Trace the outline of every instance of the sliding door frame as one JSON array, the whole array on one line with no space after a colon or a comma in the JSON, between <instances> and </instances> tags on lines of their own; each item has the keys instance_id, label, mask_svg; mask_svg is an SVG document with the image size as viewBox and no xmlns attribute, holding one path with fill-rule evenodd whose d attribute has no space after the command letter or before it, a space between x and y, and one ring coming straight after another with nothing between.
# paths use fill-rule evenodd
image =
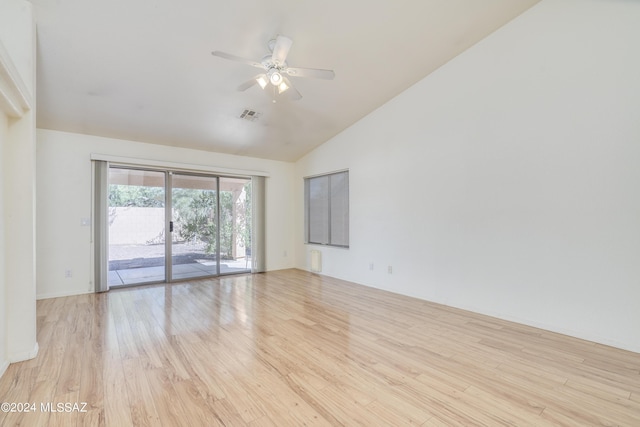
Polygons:
<instances>
[{"instance_id":1,"label":"sliding door frame","mask_svg":"<svg viewBox=\"0 0 640 427\"><path fill-rule=\"evenodd\" d=\"M165 282L170 283L174 280L172 276L173 272L173 230L172 223L173 219L172 190L172 185L173 171L165 170L165 228Z\"/></svg>"},{"instance_id":2,"label":"sliding door frame","mask_svg":"<svg viewBox=\"0 0 640 427\"><path fill-rule=\"evenodd\" d=\"M221 178L245 179L252 184L252 193L256 176L219 174L214 172L204 171L200 172L196 171L175 169L168 167L122 164L115 162L107 162L107 187L105 203L108 207L109 186L108 179L108 172L112 169L122 169L142 171L162 172L165 176L164 181L164 198L165 254L165 276L164 281L156 281L119 285L121 287L162 283L173 283L188 280L209 278L235 274L243 274L253 272L253 265L255 264L253 246L251 252L252 267L242 271L221 272L221 191L220 186ZM191 176L215 179L216 195L216 212L215 216L216 226L216 242L215 247L216 265L215 274L175 279L173 277L173 232L172 228L173 216L173 179L175 175L186 176ZM96 268L106 268L108 272L109 256L108 252L109 242L108 221L103 225L105 229L107 251L103 255L106 259L104 263L96 263ZM255 223L255 219L252 214L251 224ZM254 197L249 202L254 204ZM256 212L256 209L252 208L252 212ZM252 233L254 232L252 225Z\"/></svg>"},{"instance_id":3,"label":"sliding door frame","mask_svg":"<svg viewBox=\"0 0 640 427\"><path fill-rule=\"evenodd\" d=\"M216 273L212 275L205 275L196 278L206 278L215 277L228 274L239 274L237 273L226 273L222 274L220 270L220 231L221 227L220 222L220 179L222 176L211 173L188 172L172 170L166 170L167 176L166 200L165 204L166 208L165 213L165 229L170 231L170 239L165 240L166 249L165 250L167 263L166 264L167 268L166 272L167 282L174 282L184 280L189 280L194 278L177 279L173 279L173 229L172 225L173 221L173 189L174 191L173 181L174 175L202 177L215 179L216 197L216 243L215 247L216 261Z\"/></svg>"}]
</instances>

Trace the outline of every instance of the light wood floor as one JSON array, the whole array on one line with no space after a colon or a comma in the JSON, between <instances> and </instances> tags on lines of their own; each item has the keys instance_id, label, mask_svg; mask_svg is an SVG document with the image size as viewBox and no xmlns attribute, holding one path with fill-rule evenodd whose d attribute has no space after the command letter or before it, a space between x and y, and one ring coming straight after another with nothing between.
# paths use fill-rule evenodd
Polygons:
<instances>
[{"instance_id":1,"label":"light wood floor","mask_svg":"<svg viewBox=\"0 0 640 427\"><path fill-rule=\"evenodd\" d=\"M640 426L640 355L528 327L295 270L117 290L105 293L38 301L38 329L39 355L33 360L11 365L0 380L0 401L37 403L38 411L31 413L0 413L0 425L84 426L103 425L199 426L400 425L446 426L455 425L517 425ZM86 403L88 412L54 413L39 410L41 403Z\"/></svg>"}]
</instances>

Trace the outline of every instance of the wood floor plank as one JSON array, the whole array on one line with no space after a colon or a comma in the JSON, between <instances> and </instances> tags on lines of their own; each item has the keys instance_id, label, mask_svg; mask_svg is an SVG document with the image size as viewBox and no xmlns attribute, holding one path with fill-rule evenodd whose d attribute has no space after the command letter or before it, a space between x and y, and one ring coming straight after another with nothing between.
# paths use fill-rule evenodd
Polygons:
<instances>
[{"instance_id":1,"label":"wood floor plank","mask_svg":"<svg viewBox=\"0 0 640 427\"><path fill-rule=\"evenodd\" d=\"M193 380L182 380L173 384L176 395L179 396L180 402L184 408L184 421L183 425L190 426L196 426L205 425L213 427L224 426L224 424L200 393Z\"/></svg>"},{"instance_id":2,"label":"wood floor plank","mask_svg":"<svg viewBox=\"0 0 640 427\"><path fill-rule=\"evenodd\" d=\"M120 353L109 353L104 356L103 372L104 396L103 400L105 413L105 421L107 425L132 426L131 411L121 355Z\"/></svg>"},{"instance_id":3,"label":"wood floor plank","mask_svg":"<svg viewBox=\"0 0 640 427\"><path fill-rule=\"evenodd\" d=\"M171 427L189 426L198 424L190 424L191 419L188 415L181 398L177 394L170 379L171 375L167 373L164 369L148 369L144 371L149 385L149 389L153 392L154 404L161 422L162 426Z\"/></svg>"},{"instance_id":4,"label":"wood floor plank","mask_svg":"<svg viewBox=\"0 0 640 427\"><path fill-rule=\"evenodd\" d=\"M353 402L347 399L334 386L328 386L321 390L317 390L306 386L302 380L292 373L286 377L289 387L293 389L298 396L303 400L327 422L331 425L356 425L369 426L377 424L375 415L357 402Z\"/></svg>"},{"instance_id":5,"label":"wood floor plank","mask_svg":"<svg viewBox=\"0 0 640 427\"><path fill-rule=\"evenodd\" d=\"M155 426L160 424L160 418L156 409L154 401L154 395L149 385L140 359L127 359L123 361L123 369L129 400L129 408L132 424L136 426Z\"/></svg>"},{"instance_id":6,"label":"wood floor plank","mask_svg":"<svg viewBox=\"0 0 640 427\"><path fill-rule=\"evenodd\" d=\"M39 348L38 361L39 368L37 381L44 381L49 379L53 379L57 380L61 369L66 345L68 341L67 330L67 326L66 322L62 321L60 323L56 323L50 340L50 344Z\"/></svg>"},{"instance_id":7,"label":"wood floor plank","mask_svg":"<svg viewBox=\"0 0 640 427\"><path fill-rule=\"evenodd\" d=\"M194 343L182 340L178 336L178 344L188 361L187 365L190 372L189 377L193 379L196 386L204 399L214 401L220 399L224 399L226 396L223 389L220 384L221 380L215 369L211 369L209 365L216 354L209 350L203 342Z\"/></svg>"},{"instance_id":8,"label":"wood floor plank","mask_svg":"<svg viewBox=\"0 0 640 427\"><path fill-rule=\"evenodd\" d=\"M216 414L216 415L222 422L226 426L239 426L248 425L252 423L246 423L237 411L234 405L232 404L226 399L222 399L216 400L210 404L211 407ZM268 418L266 417L262 417L257 419L258 420ZM263 425L261 422L255 425Z\"/></svg>"},{"instance_id":9,"label":"wood floor plank","mask_svg":"<svg viewBox=\"0 0 640 427\"><path fill-rule=\"evenodd\" d=\"M32 360L10 365L0 380L0 401L45 403L87 403L86 412L0 412L0 425L155 426L421 425L425 426L516 425L548 426L640 425L640 354L619 349L298 270L285 270L262 274L234 276L119 289L100 294L91 294L37 301L38 356Z\"/></svg>"},{"instance_id":10,"label":"wood floor plank","mask_svg":"<svg viewBox=\"0 0 640 427\"><path fill-rule=\"evenodd\" d=\"M84 344L73 340L67 344L62 361L57 385L56 396L78 391L80 387L81 376L82 370L78 368L81 367L83 362L84 351Z\"/></svg>"},{"instance_id":11,"label":"wood floor plank","mask_svg":"<svg viewBox=\"0 0 640 427\"><path fill-rule=\"evenodd\" d=\"M250 390L255 399L260 401L268 419L278 425L290 425L294 426L301 425L309 426L328 425L328 423L293 390L289 388L286 381L279 376L269 372L260 375L252 376L243 378L241 382L245 389Z\"/></svg>"},{"instance_id":12,"label":"wood floor plank","mask_svg":"<svg viewBox=\"0 0 640 427\"><path fill-rule=\"evenodd\" d=\"M80 423L79 421L85 414L79 412L80 406L77 406L78 410L77 412L74 408L74 404L79 403L78 395L78 391L70 391L68 393L56 396L51 404L51 410L47 425L51 427L61 427L76 426Z\"/></svg>"},{"instance_id":13,"label":"wood floor plank","mask_svg":"<svg viewBox=\"0 0 640 427\"><path fill-rule=\"evenodd\" d=\"M57 385L57 379L51 380L40 381L35 384L28 398L28 402L35 404L37 411L33 414L24 414L24 420L28 419L29 425L40 426L45 426L49 425L50 412L44 411L42 410L41 403L55 402L54 398Z\"/></svg>"},{"instance_id":14,"label":"wood floor plank","mask_svg":"<svg viewBox=\"0 0 640 427\"><path fill-rule=\"evenodd\" d=\"M27 368L25 363L25 367L13 365L9 367L3 376L2 380L9 374L10 387L8 389L0 398L0 402L4 404L18 404L29 403L30 388L33 386L32 375L33 375L32 368ZM19 412L17 406L10 406L6 410L0 411L0 426L20 425L23 419L33 414L29 413Z\"/></svg>"}]
</instances>

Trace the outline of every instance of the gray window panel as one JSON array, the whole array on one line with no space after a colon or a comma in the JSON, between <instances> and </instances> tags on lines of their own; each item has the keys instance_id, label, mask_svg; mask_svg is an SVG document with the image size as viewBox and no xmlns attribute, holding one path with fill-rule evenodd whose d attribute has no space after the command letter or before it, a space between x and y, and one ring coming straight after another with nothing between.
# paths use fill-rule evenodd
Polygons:
<instances>
[{"instance_id":1,"label":"gray window panel","mask_svg":"<svg viewBox=\"0 0 640 427\"><path fill-rule=\"evenodd\" d=\"M337 173L305 178L305 239L306 243L318 244L348 247L349 243L349 186L348 171Z\"/></svg>"},{"instance_id":2,"label":"gray window panel","mask_svg":"<svg viewBox=\"0 0 640 427\"><path fill-rule=\"evenodd\" d=\"M313 243L329 244L329 181L327 176L310 179L309 184L309 241Z\"/></svg>"},{"instance_id":3,"label":"gray window panel","mask_svg":"<svg viewBox=\"0 0 640 427\"><path fill-rule=\"evenodd\" d=\"M348 173L335 174L330 176L331 189L330 194L330 242L332 245L345 246L349 246L349 202L348 177Z\"/></svg>"}]
</instances>

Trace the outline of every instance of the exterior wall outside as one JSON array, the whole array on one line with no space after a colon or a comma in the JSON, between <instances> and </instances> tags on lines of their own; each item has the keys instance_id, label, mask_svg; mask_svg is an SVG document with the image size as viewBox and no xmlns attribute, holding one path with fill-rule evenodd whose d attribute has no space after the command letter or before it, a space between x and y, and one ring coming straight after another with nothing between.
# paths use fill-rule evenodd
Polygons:
<instances>
[{"instance_id":1,"label":"exterior wall outside","mask_svg":"<svg viewBox=\"0 0 640 427\"><path fill-rule=\"evenodd\" d=\"M110 244L123 245L140 245L149 244L160 236L164 242L163 232L165 225L165 208L141 207L116 207L110 209L110 213L109 240Z\"/></svg>"}]
</instances>

